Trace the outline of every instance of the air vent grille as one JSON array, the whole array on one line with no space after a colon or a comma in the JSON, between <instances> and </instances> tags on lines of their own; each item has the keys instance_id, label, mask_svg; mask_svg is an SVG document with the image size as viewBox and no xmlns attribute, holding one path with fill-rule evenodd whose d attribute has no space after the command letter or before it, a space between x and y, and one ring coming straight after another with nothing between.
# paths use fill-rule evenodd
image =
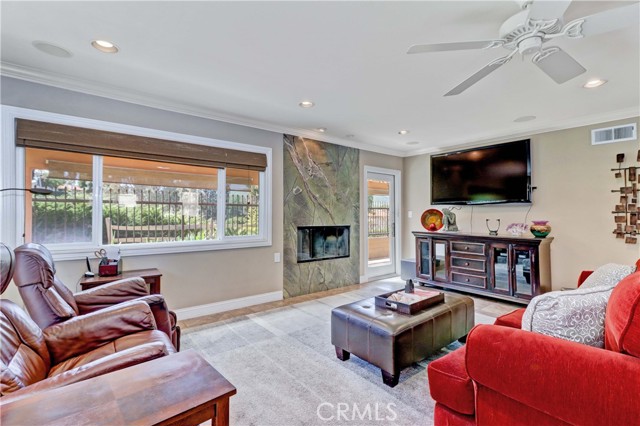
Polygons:
<instances>
[{"instance_id":1,"label":"air vent grille","mask_svg":"<svg viewBox=\"0 0 640 426\"><path fill-rule=\"evenodd\" d=\"M637 139L637 127L635 123L618 126L596 129L592 130L592 145L595 145L633 140Z\"/></svg>"}]
</instances>

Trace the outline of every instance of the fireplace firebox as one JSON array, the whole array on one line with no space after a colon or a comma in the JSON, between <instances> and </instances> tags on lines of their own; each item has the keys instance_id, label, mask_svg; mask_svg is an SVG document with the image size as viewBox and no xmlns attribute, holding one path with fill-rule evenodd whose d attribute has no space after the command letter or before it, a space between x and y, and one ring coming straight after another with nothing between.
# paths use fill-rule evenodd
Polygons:
<instances>
[{"instance_id":1,"label":"fireplace firebox","mask_svg":"<svg viewBox=\"0 0 640 426\"><path fill-rule=\"evenodd\" d=\"M302 226L297 228L297 262L299 263L341 258L345 258L350 256L350 225L344 225L342 226Z\"/></svg>"}]
</instances>

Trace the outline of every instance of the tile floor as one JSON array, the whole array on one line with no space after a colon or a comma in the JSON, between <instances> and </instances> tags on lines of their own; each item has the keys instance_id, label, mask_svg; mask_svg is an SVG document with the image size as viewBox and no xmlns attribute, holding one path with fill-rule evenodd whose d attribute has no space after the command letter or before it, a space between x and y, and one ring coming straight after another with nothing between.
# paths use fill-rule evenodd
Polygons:
<instances>
[{"instance_id":1,"label":"tile floor","mask_svg":"<svg viewBox=\"0 0 640 426\"><path fill-rule=\"evenodd\" d=\"M325 315L325 311L318 308L317 304L307 303L323 297L323 303L335 307L404 287L404 281L398 277L393 277L345 287L312 294L294 297L278 301L266 303L196 318L179 321L180 326L185 330L249 315L256 314L283 307L295 305L300 310L312 316ZM478 296L470 295L474 299L475 309L475 318L476 324L492 324L497 317L523 306L511 303Z\"/></svg>"}]
</instances>

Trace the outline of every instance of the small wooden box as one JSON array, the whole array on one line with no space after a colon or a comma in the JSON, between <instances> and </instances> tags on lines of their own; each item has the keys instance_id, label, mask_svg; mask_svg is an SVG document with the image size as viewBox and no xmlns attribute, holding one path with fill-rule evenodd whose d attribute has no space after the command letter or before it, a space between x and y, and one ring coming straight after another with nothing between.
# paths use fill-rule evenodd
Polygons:
<instances>
[{"instance_id":1,"label":"small wooden box","mask_svg":"<svg viewBox=\"0 0 640 426\"><path fill-rule=\"evenodd\" d=\"M415 289L414 293L410 293L411 295L418 296L417 300L407 303L388 300L388 297L395 293L404 293L404 290L390 292L375 297L376 306L387 309L394 310L400 313L410 315L414 314L422 310L442 302L444 301L444 293L433 290L429 290Z\"/></svg>"},{"instance_id":2,"label":"small wooden box","mask_svg":"<svg viewBox=\"0 0 640 426\"><path fill-rule=\"evenodd\" d=\"M113 276L118 275L122 273L122 263L121 259L119 260L110 260L106 263L100 263L98 269L98 275L102 277L109 276Z\"/></svg>"}]
</instances>

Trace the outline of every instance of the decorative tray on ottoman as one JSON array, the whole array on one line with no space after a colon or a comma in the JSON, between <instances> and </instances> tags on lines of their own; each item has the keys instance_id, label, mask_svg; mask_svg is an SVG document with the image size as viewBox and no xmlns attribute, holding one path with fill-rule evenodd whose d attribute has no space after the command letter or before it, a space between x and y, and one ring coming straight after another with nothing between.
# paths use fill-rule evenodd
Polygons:
<instances>
[{"instance_id":1,"label":"decorative tray on ottoman","mask_svg":"<svg viewBox=\"0 0 640 426\"><path fill-rule=\"evenodd\" d=\"M444 301L444 294L438 291L432 290L415 289L413 293L407 293L403 290L386 293L375 297L376 306L397 311L397 312L411 315L429 307Z\"/></svg>"}]
</instances>

